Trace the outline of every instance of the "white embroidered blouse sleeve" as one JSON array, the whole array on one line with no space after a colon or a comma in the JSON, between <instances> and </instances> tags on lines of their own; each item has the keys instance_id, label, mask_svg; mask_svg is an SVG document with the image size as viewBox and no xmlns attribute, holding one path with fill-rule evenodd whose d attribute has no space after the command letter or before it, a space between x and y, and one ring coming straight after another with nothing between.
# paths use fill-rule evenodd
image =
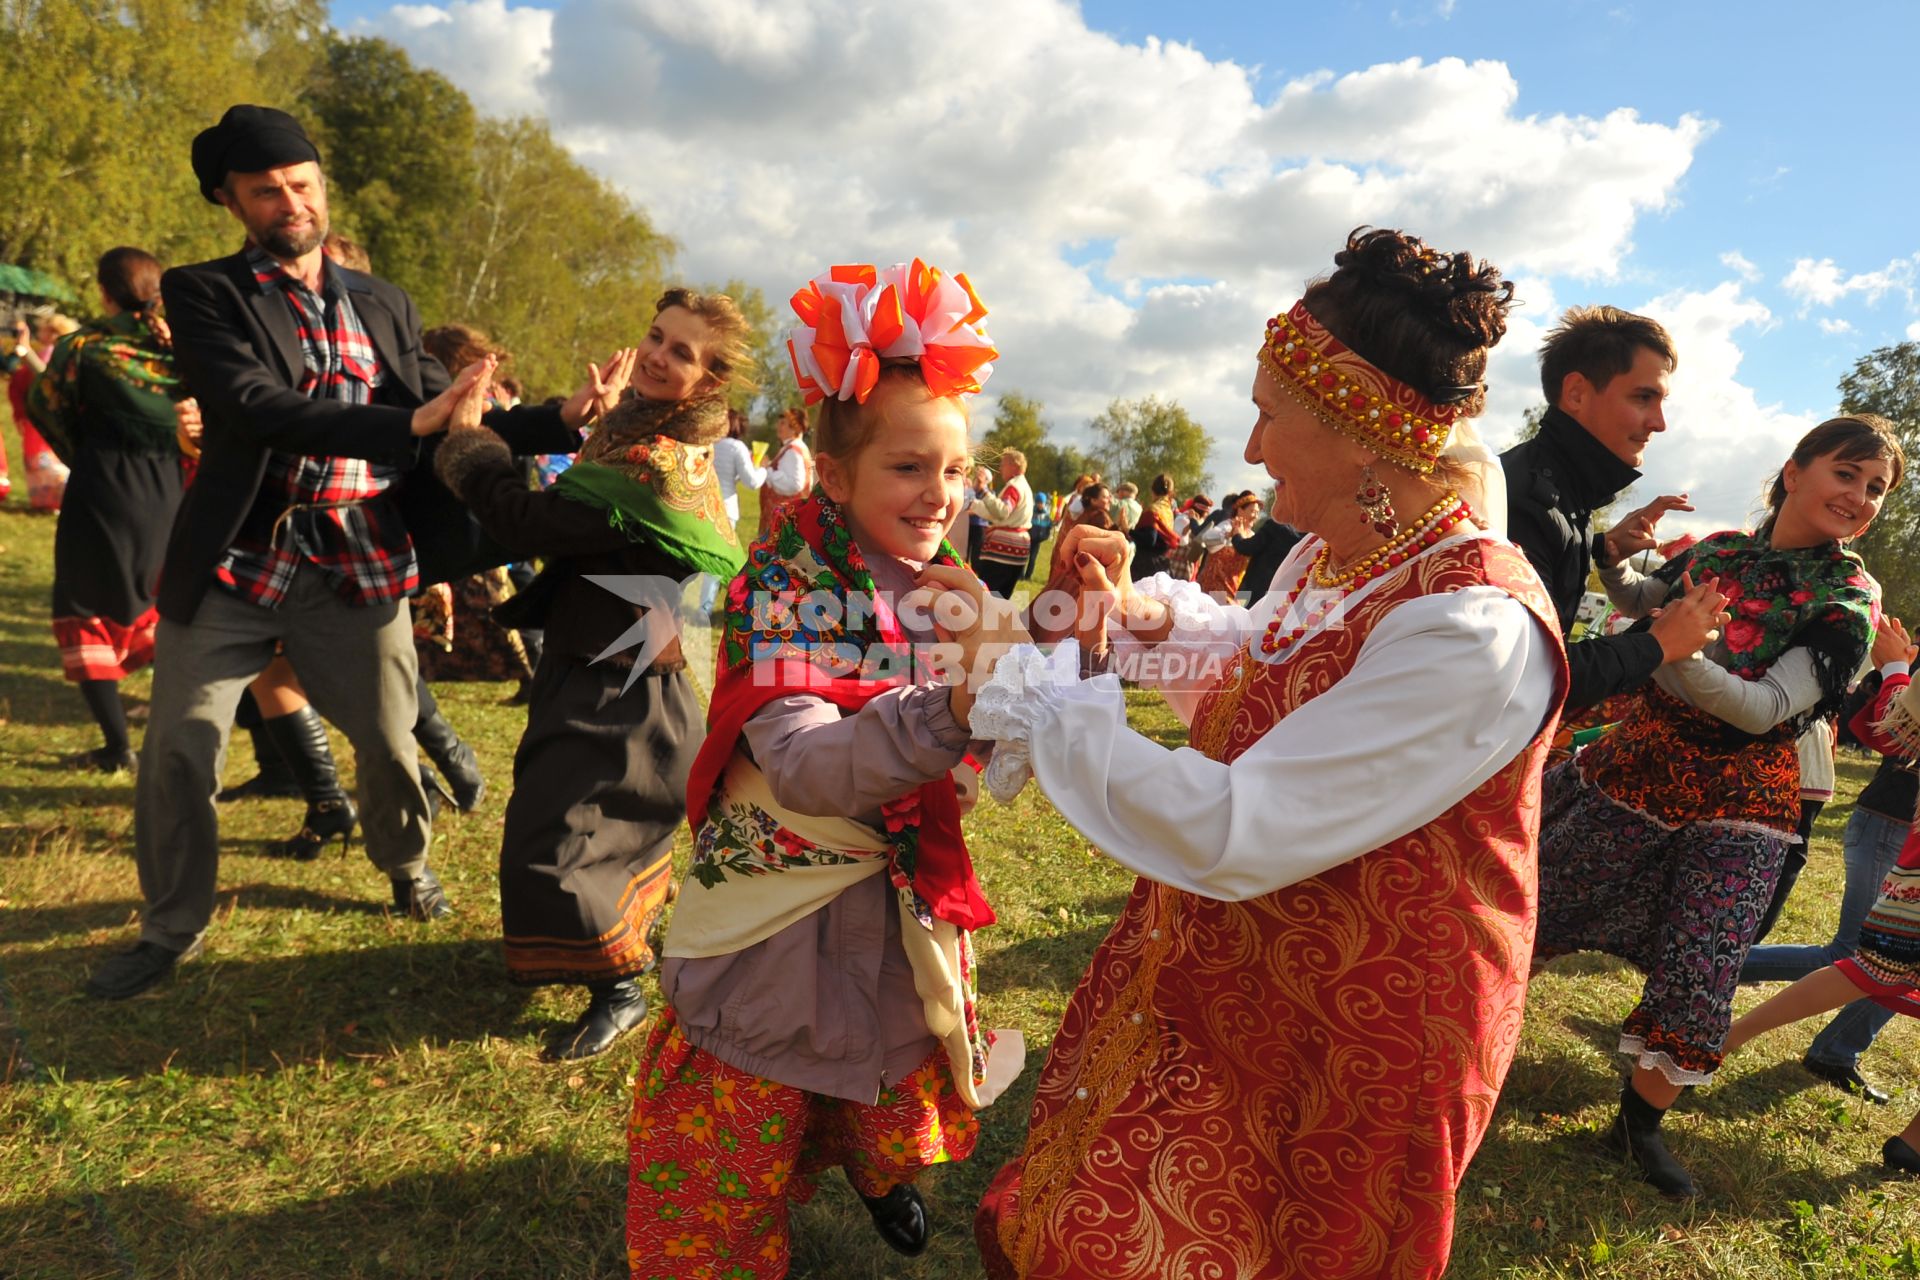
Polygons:
<instances>
[{"instance_id":1,"label":"white embroidered blouse sleeve","mask_svg":"<svg viewBox=\"0 0 1920 1280\"><path fill-rule=\"evenodd\" d=\"M1054 681L1003 692L984 688L971 716L974 735L997 740L994 768L1012 769L1001 757L1027 755L1044 792L1068 821L1111 858L1152 879L1211 898L1241 901L1320 874L1428 823L1474 790L1528 745L1554 703L1556 648L1525 607L1494 587L1477 587L1402 604L1375 628L1348 676L1280 722L1229 766L1187 747L1169 751L1127 727L1124 694L1112 675L1070 684L1058 679L1078 657L1069 641L1052 658ZM1011 656L1015 684L1044 661L1025 645Z\"/></svg>"},{"instance_id":2,"label":"white embroidered blouse sleeve","mask_svg":"<svg viewBox=\"0 0 1920 1280\"><path fill-rule=\"evenodd\" d=\"M1249 608L1217 602L1193 581L1178 580L1162 572L1134 585L1137 592L1170 608L1173 626L1166 639L1151 648L1119 627L1111 628L1114 666L1137 683L1158 690L1182 721L1188 724L1206 687L1213 683L1206 675L1218 673L1255 628Z\"/></svg>"},{"instance_id":3,"label":"white embroidered blouse sleeve","mask_svg":"<svg viewBox=\"0 0 1920 1280\"><path fill-rule=\"evenodd\" d=\"M1020 504L1018 499L1007 501L997 492L983 492L970 508L970 514L977 515L991 523L1002 524L1008 523Z\"/></svg>"}]
</instances>

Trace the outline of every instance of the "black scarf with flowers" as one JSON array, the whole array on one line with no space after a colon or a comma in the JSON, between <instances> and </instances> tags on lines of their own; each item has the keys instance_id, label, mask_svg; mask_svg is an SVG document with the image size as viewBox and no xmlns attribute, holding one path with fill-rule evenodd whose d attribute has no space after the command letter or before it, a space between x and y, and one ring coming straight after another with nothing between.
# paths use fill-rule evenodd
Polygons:
<instances>
[{"instance_id":1,"label":"black scarf with flowers","mask_svg":"<svg viewBox=\"0 0 1920 1280\"><path fill-rule=\"evenodd\" d=\"M1682 573L1690 573L1694 582L1717 577L1732 618L1723 630L1724 667L1746 681L1760 679L1789 648L1804 647L1812 654L1823 695L1814 707L1791 718L1765 736L1797 737L1808 725L1839 710L1848 685L1867 655L1879 609L1880 590L1859 556L1834 541L1807 548L1778 549L1771 546L1765 534L1733 531L1712 534L1656 570L1654 576L1677 590Z\"/></svg>"}]
</instances>

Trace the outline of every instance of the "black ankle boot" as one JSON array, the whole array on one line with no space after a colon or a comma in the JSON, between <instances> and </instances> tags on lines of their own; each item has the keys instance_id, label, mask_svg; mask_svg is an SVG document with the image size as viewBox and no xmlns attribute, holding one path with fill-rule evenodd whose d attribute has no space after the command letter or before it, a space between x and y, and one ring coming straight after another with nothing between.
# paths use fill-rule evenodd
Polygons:
<instances>
[{"instance_id":1,"label":"black ankle boot","mask_svg":"<svg viewBox=\"0 0 1920 1280\"><path fill-rule=\"evenodd\" d=\"M546 1057L552 1061L569 1061L595 1056L607 1050L620 1037L646 1020L649 1006L637 978L629 978L613 982L589 984L590 1001L587 1008L575 1023L556 1034L547 1044Z\"/></svg>"},{"instance_id":2,"label":"black ankle boot","mask_svg":"<svg viewBox=\"0 0 1920 1280\"><path fill-rule=\"evenodd\" d=\"M1887 1140L1883 1147L1883 1164L1887 1169L1908 1174L1920 1174L1920 1154L1898 1134Z\"/></svg>"},{"instance_id":3,"label":"black ankle boot","mask_svg":"<svg viewBox=\"0 0 1920 1280\"><path fill-rule=\"evenodd\" d=\"M475 752L458 735L436 705L431 711L423 714L414 726L414 735L419 745L446 780L455 806L463 812L470 812L478 806L485 793L485 784Z\"/></svg>"},{"instance_id":4,"label":"black ankle boot","mask_svg":"<svg viewBox=\"0 0 1920 1280\"><path fill-rule=\"evenodd\" d=\"M1664 1195L1681 1199L1694 1199L1700 1194L1689 1173L1668 1151L1658 1130L1666 1112L1641 1098L1629 1082L1623 1087L1620 1112L1609 1135L1610 1145L1632 1158L1646 1180Z\"/></svg>"},{"instance_id":5,"label":"black ankle boot","mask_svg":"<svg viewBox=\"0 0 1920 1280\"><path fill-rule=\"evenodd\" d=\"M216 800L221 803L257 798L291 798L301 795L300 783L262 724L249 728L257 771L253 778L218 793Z\"/></svg>"},{"instance_id":6,"label":"black ankle boot","mask_svg":"<svg viewBox=\"0 0 1920 1280\"><path fill-rule=\"evenodd\" d=\"M930 1241L930 1227L922 1196L912 1184L900 1184L881 1197L859 1196L867 1208L882 1239L897 1252L910 1257L924 1253Z\"/></svg>"},{"instance_id":7,"label":"black ankle boot","mask_svg":"<svg viewBox=\"0 0 1920 1280\"><path fill-rule=\"evenodd\" d=\"M268 855L305 861L316 859L330 839L339 838L345 846L357 825L357 810L341 787L322 718L309 706L289 715L267 719L262 726L294 775L307 802L307 812L301 830L289 839L269 845Z\"/></svg>"}]
</instances>

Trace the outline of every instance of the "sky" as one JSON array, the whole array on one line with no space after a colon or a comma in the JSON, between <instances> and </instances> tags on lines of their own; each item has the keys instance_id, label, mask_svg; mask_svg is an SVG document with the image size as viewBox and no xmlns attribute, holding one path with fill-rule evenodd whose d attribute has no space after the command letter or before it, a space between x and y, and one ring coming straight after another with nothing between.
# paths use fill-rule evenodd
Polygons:
<instances>
[{"instance_id":1,"label":"sky","mask_svg":"<svg viewBox=\"0 0 1920 1280\"><path fill-rule=\"evenodd\" d=\"M1084 443L1087 423L1115 398L1156 394L1180 401L1213 435L1216 488L1255 486L1264 477L1243 462L1255 352L1266 317L1289 306L1359 223L1394 226L1495 262L1516 282L1519 304L1490 363L1482 434L1496 449L1510 443L1539 391L1536 348L1564 307L1602 301L1655 316L1673 331L1679 351L1666 433L1653 442L1633 500L1685 490L1699 509L1662 527L1700 531L1746 524L1764 485L1799 435L1836 409L1838 379L1871 349L1920 337L1920 180L1912 163L1920 103L1910 89L1920 10L1911 0L1857 0L1822 10L1768 0L1298 0L1173 5L1128 0L459 0L413 4L333 0L340 30L386 37L450 78L491 115L541 114L579 159L623 188L680 247L676 269L691 283L741 278L780 300L834 262L924 260L974 281L1002 355L974 417L984 425L1000 392L1039 398L1059 440Z\"/></svg>"}]
</instances>

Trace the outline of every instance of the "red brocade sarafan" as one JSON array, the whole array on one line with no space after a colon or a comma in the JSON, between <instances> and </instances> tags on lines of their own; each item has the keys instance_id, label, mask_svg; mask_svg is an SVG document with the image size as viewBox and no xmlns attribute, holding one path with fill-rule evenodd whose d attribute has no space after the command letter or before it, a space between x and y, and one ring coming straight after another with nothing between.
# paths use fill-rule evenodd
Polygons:
<instances>
[{"instance_id":1,"label":"red brocade sarafan","mask_svg":"<svg viewBox=\"0 0 1920 1280\"><path fill-rule=\"evenodd\" d=\"M976 1232L990 1275L1037 1280L1164 1280L1179 1277L1417 1280L1445 1271L1458 1185L1488 1126L1519 1036L1534 926L1540 772L1556 715L1523 752L1441 817L1324 874L1241 903L1209 899L1140 879L1071 1001L1037 1091L1025 1153L1000 1171L981 1208ZM1282 663L1241 657L1194 717L1194 745L1229 763L1289 714L1351 671L1370 632L1395 606L1425 595L1493 584L1521 600L1558 647L1554 609L1520 552L1504 544L1475 538L1440 547L1387 576L1345 612L1344 625L1303 639Z\"/></svg>"}]
</instances>

